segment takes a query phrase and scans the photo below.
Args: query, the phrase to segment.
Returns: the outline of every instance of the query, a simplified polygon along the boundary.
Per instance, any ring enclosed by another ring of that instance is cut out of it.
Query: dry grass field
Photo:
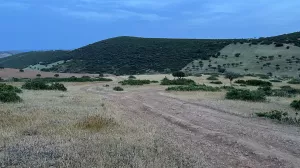
[[[266,102],[250,102],[225,100],[225,91],[219,92],[169,92],[165,91],[166,86],[155,84],[140,86],[121,86],[126,90],[122,92],[116,92],[111,89],[115,86],[119,86],[118,81],[125,79],[128,76],[112,77],[115,81],[106,83],[97,82],[91,83],[65,83],[68,92],[52,91],[32,91],[24,90],[20,96],[24,101],[20,103],[0,103],[0,166],[5,167],[133,167],[147,167],[152,168],[167,167],[225,167],[298,167],[300,163],[300,134],[299,127],[292,125],[282,124],[266,119],[257,118],[253,113],[274,110],[288,111],[292,114],[296,112],[289,105],[292,100],[299,98],[282,98],[268,97]],[[166,76],[171,79],[170,75],[138,75],[138,79],[160,80]],[[218,86],[210,83],[206,80],[207,76],[200,77],[190,77],[200,84],[204,83],[213,86]],[[220,81],[229,86],[229,80],[220,77]],[[275,88],[288,84],[284,83],[274,83]],[[9,83],[20,87],[22,83]],[[104,87],[105,83],[111,87]]]

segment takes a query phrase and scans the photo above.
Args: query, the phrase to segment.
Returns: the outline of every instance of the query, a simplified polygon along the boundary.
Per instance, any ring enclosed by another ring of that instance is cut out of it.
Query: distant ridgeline
[[[42,67],[37,65],[44,64],[43,70],[49,71],[62,72],[99,73],[110,73],[118,75],[127,74],[156,73],[170,72],[180,70],[195,60],[207,60],[219,54],[221,55],[221,50],[230,45],[237,44],[247,44],[250,46],[269,45],[279,47],[287,47],[287,43],[290,47],[296,46],[300,46],[300,32],[265,38],[253,39],[174,39],[152,38],[124,37],[117,37],[101,41],[70,51],[60,51],[62,50],[52,51],[29,52],[19,54],[5,58],[0,59],[0,66],[15,68]],[[52,64],[57,62],[61,62],[58,64]],[[47,66],[47,64],[51,64],[51,66]],[[232,52],[235,52],[233,47]]]

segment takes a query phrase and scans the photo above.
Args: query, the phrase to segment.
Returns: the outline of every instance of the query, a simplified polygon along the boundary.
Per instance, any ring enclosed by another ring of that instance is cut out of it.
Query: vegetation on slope
[[[66,60],[70,59],[70,55],[68,53],[69,51],[58,50],[54,50],[52,51],[35,51],[22,53],[0,59],[0,66],[12,68],[17,68],[22,69],[27,67],[31,65],[35,65],[40,63],[44,64],[48,64],[59,61]]]

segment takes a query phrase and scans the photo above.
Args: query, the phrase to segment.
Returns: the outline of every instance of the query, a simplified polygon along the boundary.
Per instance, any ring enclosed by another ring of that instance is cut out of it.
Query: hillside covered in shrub
[[[287,47],[300,46],[300,32],[271,37],[255,39],[180,39],[150,38],[128,37],[127,36],[112,38],[104,40],[70,51],[53,51],[31,52],[19,54],[11,57],[0,59],[0,66],[16,68],[23,68],[40,63],[51,63],[64,60],[64,64],[57,65],[51,68],[50,71],[63,72],[74,72],[97,73],[111,73],[119,75],[124,74],[135,74],[151,72],[171,72],[180,70],[190,63],[194,60],[207,60],[211,57],[222,54],[220,51],[227,46],[231,44],[246,44],[250,46],[261,45],[273,45],[278,48]],[[237,52],[234,58],[240,57]],[[281,52],[290,51],[286,49]],[[270,55],[262,55],[267,57]],[[199,69],[201,69],[201,65],[199,65]]]

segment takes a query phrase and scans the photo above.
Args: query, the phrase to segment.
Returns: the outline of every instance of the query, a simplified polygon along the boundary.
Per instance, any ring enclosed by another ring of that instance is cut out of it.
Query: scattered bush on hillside
[[[149,80],[130,80],[132,79],[128,80],[120,81],[119,83],[123,85],[140,85],[149,84],[152,82]]]
[[[159,83],[159,81],[153,80],[152,79],[151,83]]]
[[[41,74],[37,74],[36,77],[41,77]]]
[[[209,83],[214,84],[219,84],[217,85],[222,84],[224,84],[220,81],[212,81]]]
[[[275,47],[281,47],[285,45],[281,43],[277,43],[276,42]]]
[[[300,110],[300,100],[294,100],[290,105],[291,107],[297,110]]]
[[[121,87],[117,86],[118,87],[114,87],[113,90],[116,91],[123,91],[125,90]]]
[[[165,77],[161,82],[161,85],[195,85],[196,83],[196,82],[190,79],[185,79],[183,78],[179,79],[169,80],[169,79]]]
[[[289,81],[286,83],[293,84],[300,84],[300,79],[293,79]]]
[[[54,77],[58,78],[59,76],[59,74],[55,74]]]
[[[22,69],[20,69],[19,72],[24,72],[24,70]]]
[[[23,90],[24,89],[33,90],[56,90],[65,91],[67,90],[65,86],[63,84],[55,83],[47,84],[46,82],[37,80],[31,80],[33,81],[29,81],[22,85]]]
[[[170,91],[206,91],[215,92],[220,91],[220,88],[216,87],[208,86],[204,84],[202,85],[193,85],[183,86],[169,87],[165,90]]]
[[[265,94],[263,92],[257,91],[253,91],[242,89],[230,89],[226,94],[226,99],[238,100],[249,101],[257,102],[261,101],[265,101],[266,99]]]

